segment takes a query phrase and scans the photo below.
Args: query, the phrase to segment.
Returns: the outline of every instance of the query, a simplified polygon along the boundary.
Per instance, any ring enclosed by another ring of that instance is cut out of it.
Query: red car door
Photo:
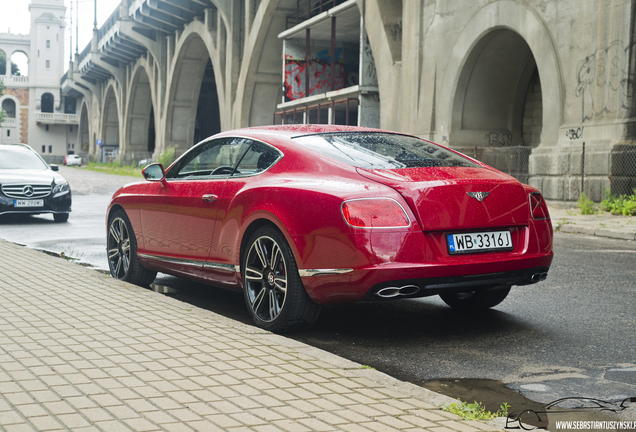
[[[218,207],[216,199],[222,192],[226,180],[222,178],[203,180],[167,180],[162,188],[162,183],[153,183],[146,194],[141,197],[140,204],[140,214],[145,250],[139,252],[175,260],[183,260],[183,265],[196,265],[197,261],[202,266],[208,256],[214,230],[214,223]]]

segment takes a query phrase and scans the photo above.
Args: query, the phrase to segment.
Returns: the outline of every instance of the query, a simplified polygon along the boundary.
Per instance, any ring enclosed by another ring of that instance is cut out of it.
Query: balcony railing
[[[13,76],[0,75],[0,81],[2,81],[8,86],[13,85],[17,85],[26,84],[30,81],[29,80],[28,76],[23,76],[11,75]]]
[[[80,114],[72,114],[50,113],[40,113],[35,114],[36,123],[41,124],[79,124],[80,118]]]
[[[2,127],[16,127],[16,125],[17,123],[15,118],[5,118],[3,122],[0,125]]]

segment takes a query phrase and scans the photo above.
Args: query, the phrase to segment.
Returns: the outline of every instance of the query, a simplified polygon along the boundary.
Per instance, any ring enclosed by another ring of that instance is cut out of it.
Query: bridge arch
[[[282,78],[280,53],[283,52],[283,42],[277,35],[285,30],[288,10],[293,10],[296,6],[296,0],[262,0],[258,7],[245,45],[244,58],[245,67],[241,68],[237,89],[237,111],[234,116],[232,127],[258,126],[271,124],[273,114],[282,98],[281,82]]]
[[[155,148],[155,141],[156,137],[155,128],[155,103],[156,97],[154,93],[152,83],[148,75],[145,65],[137,65],[132,72],[132,78],[128,96],[126,99],[127,103],[124,131],[125,143],[126,148],[122,148],[120,158],[124,163],[137,162],[140,160],[151,158]]]
[[[90,141],[90,137],[89,112],[89,108],[87,102],[83,101],[81,105],[80,113],[79,138],[79,153],[83,158],[88,156],[90,154],[94,154],[94,149],[95,143]]]
[[[98,155],[100,160],[107,161],[116,158],[120,150],[120,122],[119,111],[120,102],[118,97],[118,93],[115,89],[115,85],[112,81],[106,88],[102,113],[102,121],[100,129],[100,134],[102,138],[102,147],[101,149],[102,154]],[[98,147],[98,152],[101,150]]]
[[[515,40],[512,44],[520,49],[531,57],[526,56],[526,68],[521,67],[522,58],[514,62],[524,72],[519,75],[519,79],[527,79],[526,73],[533,68],[530,64],[534,61],[543,94],[549,94],[550,98],[543,98],[541,121],[542,125],[540,141],[541,145],[556,145],[559,128],[562,122],[564,97],[562,74],[555,44],[544,21],[528,6],[513,1],[499,1],[485,6],[472,16],[460,34],[451,52],[445,69],[449,71],[458,71],[457,74],[449,74],[445,76],[438,99],[440,115],[437,120],[436,130],[443,135],[450,133],[450,142],[453,146],[453,135],[461,146],[465,140],[461,134],[463,117],[459,114],[464,107],[471,87],[472,68],[479,64],[479,54],[485,50],[496,56],[496,50],[488,50],[489,46],[500,36],[509,36]]]
[[[228,129],[231,109],[224,97],[221,68],[213,42],[208,39],[201,23],[193,22],[184,32],[176,48],[168,79],[164,136],[165,147],[156,149],[160,152],[166,148],[175,147],[177,156],[181,154],[201,139],[220,131],[224,124]]]

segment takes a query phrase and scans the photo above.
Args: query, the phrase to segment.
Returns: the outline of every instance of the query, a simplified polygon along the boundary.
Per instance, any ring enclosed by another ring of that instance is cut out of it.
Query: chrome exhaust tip
[[[408,296],[413,295],[419,292],[420,290],[421,289],[417,286],[413,285],[408,285],[404,286],[399,289],[400,295],[404,296]]]
[[[388,287],[378,290],[375,294],[378,296],[384,298],[393,298],[399,296],[400,294],[399,288],[395,287]]]
[[[387,287],[379,290],[374,294],[383,298],[394,298],[400,296],[410,296],[415,294],[419,292],[420,288],[414,285],[408,285],[400,287]]]

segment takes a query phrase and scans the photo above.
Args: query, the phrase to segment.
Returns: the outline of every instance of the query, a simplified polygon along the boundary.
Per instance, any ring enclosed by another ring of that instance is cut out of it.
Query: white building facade
[[[4,96],[0,96],[0,107],[7,113],[7,117],[0,127],[0,143],[5,144],[25,143],[37,151],[49,162],[61,162],[65,154],[78,153],[77,132],[80,117],[75,112],[75,99],[71,97],[64,97],[61,92],[61,80],[65,70],[64,57],[65,8],[63,0],[32,0],[29,6],[31,17],[31,26],[29,35],[0,34],[0,49],[6,57],[6,66],[4,71],[0,70],[0,78],[5,84]],[[20,71],[20,75],[12,75],[12,60],[17,53],[24,54],[28,60],[28,71]]]

